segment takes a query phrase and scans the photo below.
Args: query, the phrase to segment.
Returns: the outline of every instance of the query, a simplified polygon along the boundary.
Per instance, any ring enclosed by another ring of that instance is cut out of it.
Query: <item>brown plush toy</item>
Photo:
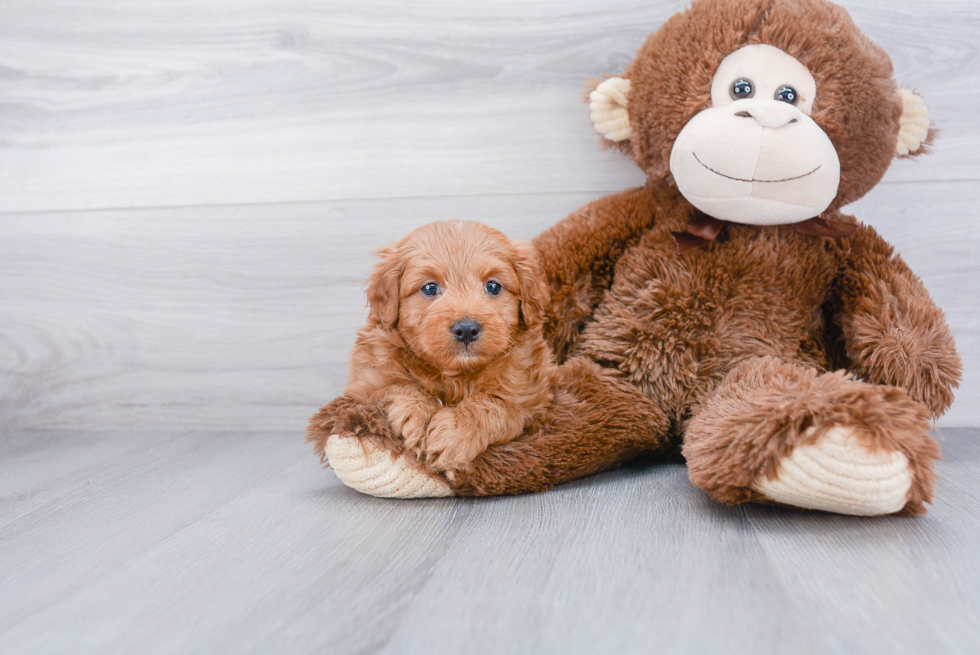
[[[930,142],[928,118],[920,98],[895,86],[889,57],[860,32],[843,9],[823,0],[698,0],[651,35],[623,75],[599,83],[591,95],[592,121],[607,140],[631,155],[647,174],[647,185],[603,198],[572,214],[536,239],[552,294],[545,333],[561,362],[552,411],[515,441],[491,447],[469,467],[442,475],[415,460],[389,433],[377,409],[339,398],[311,420],[310,437],[346,484],[363,492],[392,497],[509,494],[537,491],[620,464],[641,453],[683,452],[692,482],[721,503],[768,502],[856,515],[922,513],[932,498],[938,446],[928,433],[931,418],[949,409],[962,369],[947,324],[918,278],[876,231],[839,211],[874,188],[896,156],[918,156]]]

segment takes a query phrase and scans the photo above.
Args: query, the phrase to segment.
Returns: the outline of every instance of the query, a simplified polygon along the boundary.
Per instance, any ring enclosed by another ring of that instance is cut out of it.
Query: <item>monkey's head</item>
[[[823,0],[695,0],[689,9],[672,17],[647,40],[623,75],[605,80],[590,95],[592,118],[597,130],[608,140],[629,152],[650,178],[671,178],[683,196],[702,212],[719,219],[758,225],[797,223],[858,200],[880,181],[894,156],[915,156],[926,150],[931,138],[927,109],[915,93],[896,87],[890,57],[860,32],[844,9]]]

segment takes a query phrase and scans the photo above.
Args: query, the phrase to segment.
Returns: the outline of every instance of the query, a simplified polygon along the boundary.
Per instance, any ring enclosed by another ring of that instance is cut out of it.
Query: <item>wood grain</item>
[[[320,2],[253,0],[202,3],[191,0],[89,0],[6,0],[0,10],[0,212],[259,203],[511,193],[609,192],[640,183],[640,172],[628,161],[597,149],[598,139],[579,100],[585,79],[621,72],[647,34],[686,4],[683,0],[552,0],[530,3],[513,0],[489,3],[418,0],[411,2]],[[897,79],[922,93],[944,137],[928,165],[897,162],[886,181],[980,180],[980,126],[974,118],[980,99],[977,35],[980,30],[980,8],[971,0],[852,0],[844,2],[859,25],[894,57]]]
[[[683,652],[766,653],[974,653],[979,644],[980,572],[974,555],[980,544],[980,440],[977,430],[946,430],[936,501],[927,517],[863,519],[760,506],[723,507],[690,485],[681,464],[649,462],[602,474],[539,495],[484,499],[384,500],[358,495],[321,468],[295,434],[123,432],[87,435],[109,455],[75,468],[74,432],[31,435],[0,459],[0,495],[36,499],[0,527],[0,651],[6,654],[250,652],[315,653]],[[6,476],[34,457],[32,482],[11,484]]]
[[[528,236],[586,201],[588,196],[539,195],[529,199],[506,196],[477,199],[370,201],[329,204],[143,210],[0,217],[0,416],[0,428],[177,426],[222,429],[302,428],[315,409],[338,393],[346,379],[347,354],[366,313],[362,284],[372,263],[369,252],[413,226],[436,219],[464,216],[497,224],[517,236]]]
[[[537,194],[529,196],[356,201],[325,203],[15,215],[0,216],[0,420],[0,429],[130,428],[271,429],[301,430],[315,409],[338,394],[345,385],[348,351],[366,315],[362,284],[372,263],[369,251],[429,220],[459,217],[485,221],[520,239],[531,237],[593,197],[587,194]],[[940,425],[980,424],[980,322],[974,290],[980,286],[980,240],[975,229],[980,219],[970,183],[906,183],[877,189],[852,209],[894,243],[945,310],[966,364],[966,378],[953,408]]]

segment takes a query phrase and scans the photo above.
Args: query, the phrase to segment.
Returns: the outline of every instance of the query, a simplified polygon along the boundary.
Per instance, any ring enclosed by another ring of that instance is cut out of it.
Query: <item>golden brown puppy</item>
[[[548,301],[548,291],[536,249],[529,243],[510,241],[504,234],[483,224],[453,220],[428,224],[374,253],[382,258],[368,280],[369,321],[359,333],[351,358],[351,378],[344,395],[355,400],[377,403],[385,410],[394,435],[439,471],[463,468],[491,444],[507,442],[521,435],[528,420],[542,413],[554,397],[551,384],[556,369],[551,350],[542,338],[543,310]]]

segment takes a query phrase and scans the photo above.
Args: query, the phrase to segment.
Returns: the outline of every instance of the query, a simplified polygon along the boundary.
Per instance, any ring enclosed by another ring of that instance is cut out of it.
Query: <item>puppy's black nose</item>
[[[451,330],[457,341],[467,345],[475,341],[479,336],[481,329],[481,325],[477,322],[471,319],[464,319],[453,323]]]

